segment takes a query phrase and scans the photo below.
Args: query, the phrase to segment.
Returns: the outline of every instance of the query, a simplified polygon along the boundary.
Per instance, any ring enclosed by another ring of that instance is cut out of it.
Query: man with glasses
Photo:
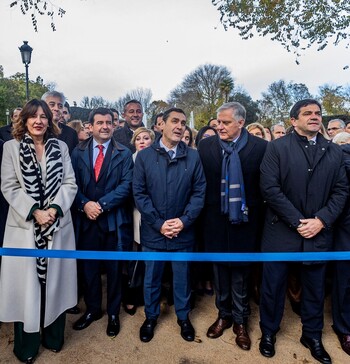
[[[336,136],[335,135],[341,132],[345,131],[345,124],[343,120],[339,119],[333,119],[329,121],[327,129],[328,134],[331,139],[332,139]]]

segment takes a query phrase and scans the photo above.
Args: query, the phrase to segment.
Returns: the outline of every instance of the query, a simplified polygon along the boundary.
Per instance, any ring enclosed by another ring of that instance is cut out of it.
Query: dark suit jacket
[[[261,166],[261,187],[263,196],[268,206],[264,228],[262,247],[263,251],[326,251],[330,249],[332,244],[332,226],[344,207],[348,194],[348,185],[341,148],[337,145],[325,139],[320,133],[317,137],[317,145],[311,148],[316,148],[312,164],[307,158],[310,148],[306,139],[294,132],[286,136],[269,143],[266,153]],[[313,238],[305,240],[296,230],[302,218],[314,218],[315,216],[319,217],[327,227]]]
[[[0,217],[0,245],[2,248],[5,227],[7,216],[9,206],[2,193],[0,189],[0,212],[1,210]],[[4,141],[0,139],[0,163],[1,165],[3,150],[3,145]],[[1,172],[0,174],[0,184],[1,182]]]
[[[74,129],[66,125],[61,123],[60,125],[61,133],[58,137],[58,138],[66,143],[69,149],[69,154],[71,155],[74,149],[78,144],[79,142],[78,138],[77,133]]]
[[[266,148],[267,142],[249,134],[247,144],[239,153],[245,187],[246,198],[248,210],[248,222],[238,225],[234,225],[229,222],[228,216],[221,214],[221,171],[223,155],[222,149],[219,143],[218,136],[213,136],[202,140],[199,144],[198,149],[202,162],[206,178],[207,184],[205,204],[201,218],[202,224],[201,228],[206,250],[214,252],[248,252],[256,250],[259,246],[263,221],[263,201],[261,195],[259,186],[260,172],[259,168]]]
[[[133,161],[131,153],[128,149],[111,139],[112,147],[111,157],[109,165],[103,164],[100,174],[107,173],[107,177],[105,185],[105,190],[103,195],[98,201],[107,217],[108,223],[108,231],[113,231],[117,230],[118,238],[118,250],[125,250],[129,248],[133,241],[132,218],[132,202],[130,204]],[[90,179],[95,178],[90,156],[90,150],[92,147],[92,136],[78,145],[74,150],[72,154],[72,162],[75,173],[78,190],[75,201],[75,206],[78,211],[76,219],[76,239],[78,241],[84,214],[83,209],[85,204],[90,200],[86,195]]]
[[[12,124],[13,123],[9,124],[0,128],[0,140],[1,138],[4,142],[9,140],[13,139],[12,132]]]

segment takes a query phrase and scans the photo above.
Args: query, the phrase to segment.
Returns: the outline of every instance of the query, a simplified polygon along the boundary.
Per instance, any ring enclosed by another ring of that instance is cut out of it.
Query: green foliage
[[[350,36],[349,32],[350,20],[350,2],[347,0],[212,0],[213,5],[218,9],[221,14],[221,22],[226,30],[230,27],[236,28],[243,39],[248,39],[257,34],[260,36],[270,36],[272,40],[279,42],[288,51],[293,51],[298,57],[302,51],[316,44],[318,50],[322,50],[330,43],[337,45],[344,41],[348,48]]]
[[[307,87],[305,84],[299,84],[291,82],[287,83],[283,80],[279,80],[269,85],[267,91],[262,93],[262,98],[259,102],[260,113],[260,117],[259,121],[266,125],[270,125],[277,122],[282,122],[286,123],[289,119],[289,111],[293,104],[299,100],[311,97]]]
[[[214,116],[218,107],[228,99],[234,89],[234,81],[232,76],[227,67],[210,64],[206,64],[198,67],[189,74],[185,76],[181,84],[172,91],[168,103],[181,108],[189,115],[192,110],[194,114],[196,128],[199,128],[207,124],[208,120]]]
[[[258,121],[259,115],[259,107],[258,102],[254,101],[253,100],[245,91],[241,90],[241,91],[236,92],[230,97],[228,101],[233,101],[241,103],[245,108],[246,110],[246,125]]]
[[[323,108],[325,114],[332,115],[342,114],[346,115],[350,114],[349,110],[350,106],[350,86],[345,87],[341,86],[334,86],[326,84],[319,87],[319,98],[322,104]]]
[[[6,110],[10,111],[17,107],[22,107],[26,102],[26,98],[25,73],[17,73],[9,77],[4,77],[3,67],[0,65],[0,124],[5,126],[6,122]],[[50,85],[45,85],[41,77],[37,77],[36,81],[29,80],[29,88],[30,98],[41,98],[42,94],[49,90]]]

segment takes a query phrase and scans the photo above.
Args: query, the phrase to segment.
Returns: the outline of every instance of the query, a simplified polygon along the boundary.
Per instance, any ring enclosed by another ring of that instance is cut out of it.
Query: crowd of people
[[[268,128],[257,122],[246,125],[246,110],[239,102],[228,102],[219,107],[216,116],[197,132],[188,127],[186,115],[182,109],[173,107],[156,116],[151,130],[144,126],[142,104],[136,100],[127,101],[122,112],[102,107],[92,110],[88,121],[72,120],[69,106],[61,92],[49,91],[40,100],[34,99],[11,113],[12,123],[0,129],[1,147],[1,204],[0,239],[2,246],[13,248],[102,251],[142,251],[151,254],[162,252],[213,252],[217,253],[350,251],[350,207],[349,190],[350,168],[350,125],[339,119],[330,120],[326,130],[322,123],[322,109],[318,100],[306,99],[296,102],[290,112],[290,128],[279,122]],[[101,272],[106,273],[107,321],[106,335],[116,337],[120,330],[119,314],[122,306],[128,314],[134,315],[138,307],[144,305],[145,319],[138,332],[141,342],[152,341],[161,312],[160,301],[166,284],[169,300],[173,302],[181,337],[188,342],[195,341],[195,330],[190,319],[194,293],[214,295],[218,318],[207,329],[207,338],[216,339],[231,327],[241,350],[251,350],[249,331],[250,301],[252,297],[259,303],[261,336],[259,351],[265,357],[274,357],[276,340],[283,314],[286,291],[302,323],[301,342],[319,362],[327,364],[332,361],[322,343],[323,311],[328,263],[323,261],[249,263],[241,261],[203,262],[145,260],[128,262],[116,260],[60,259],[4,256],[1,261],[0,284],[0,322],[14,322],[14,354],[22,362],[33,363],[41,345],[57,353],[63,348],[66,313],[79,314],[78,297],[83,296],[86,310],[73,325],[73,330],[83,330],[103,316]],[[332,266],[332,306],[333,328],[344,351],[350,356],[350,261],[335,261]]]

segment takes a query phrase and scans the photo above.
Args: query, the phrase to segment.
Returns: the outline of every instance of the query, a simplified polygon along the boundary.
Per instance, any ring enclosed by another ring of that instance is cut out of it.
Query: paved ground
[[[257,364],[290,364],[299,363],[306,364],[317,363],[310,354],[299,342],[301,331],[300,318],[293,313],[288,303],[286,303],[286,310],[280,333],[277,337],[275,358],[268,359],[261,356],[258,347],[261,334],[258,325],[258,307],[252,302],[252,313],[250,323],[250,334],[252,341],[252,349],[248,352],[242,350],[235,345],[235,338],[232,329],[228,329],[220,339],[210,339],[206,337],[206,330],[216,318],[217,314],[214,305],[214,297],[205,296],[200,298],[191,314],[191,320],[196,330],[197,338],[195,342],[188,343],[181,338],[173,308],[162,303],[162,313],[158,321],[154,338],[150,343],[141,343],[138,336],[140,326],[144,319],[143,308],[139,308],[135,316],[129,316],[123,310],[120,315],[121,323],[121,332],[116,338],[108,338],[105,333],[107,322],[106,314],[101,320],[95,322],[88,328],[80,332],[72,330],[72,323],[80,316],[67,315],[66,341],[63,350],[59,353],[55,354],[45,349],[41,349],[36,364],[57,363],[75,364],[80,363],[119,363],[123,364],[136,363],[153,364],[157,363],[178,364],[212,364],[217,363],[224,364],[228,363]],[[326,302],[325,313],[325,327],[323,337],[324,346],[331,356],[334,364],[350,363],[350,358],[341,349],[337,338],[331,328],[329,297]],[[17,361],[12,352],[13,342],[12,324],[2,324],[0,331],[0,363],[16,363]],[[81,301],[80,308],[85,307]]]

